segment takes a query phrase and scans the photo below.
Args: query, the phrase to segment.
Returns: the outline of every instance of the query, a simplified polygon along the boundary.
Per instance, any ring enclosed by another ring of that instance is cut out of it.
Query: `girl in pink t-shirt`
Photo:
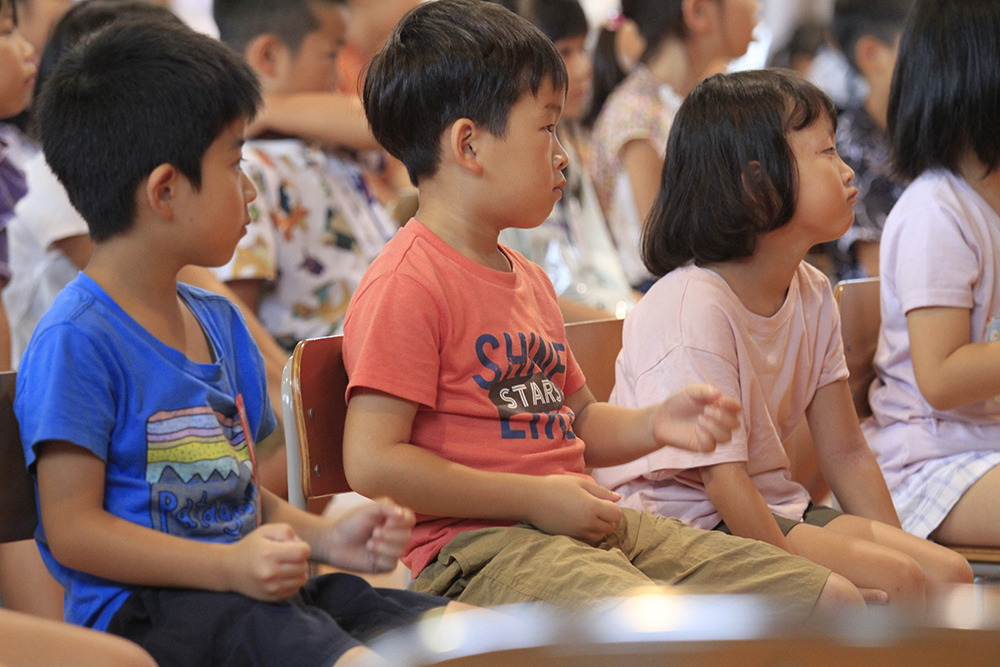
[[[951,550],[902,532],[882,474],[862,435],[847,384],[837,311],[826,278],[802,261],[811,246],[838,238],[851,226],[857,191],[851,184],[853,173],[835,152],[836,112],[827,95],[790,71],[766,70],[714,76],[697,86],[682,105],[673,127],[660,190],[643,239],[644,261],[658,281],[627,319],[614,399],[646,406],[694,378],[712,383],[741,398],[744,423],[729,443],[708,454],[650,455],[629,467],[597,472],[597,480],[621,492],[624,503],[678,516],[694,524],[772,543],[832,569],[879,601],[923,607],[927,590],[942,583],[972,582],[970,565]],[[806,491],[790,478],[782,442],[804,416],[809,424],[823,471],[847,514],[809,505]]]
[[[883,469],[903,526],[910,532],[952,544],[1000,546],[1000,524],[995,515],[1000,492],[1000,398],[1000,245],[1000,7],[1000,3],[975,0],[915,2],[905,25],[889,101],[888,124],[897,171],[911,182],[888,217],[880,250],[882,327],[875,363],[877,378],[869,394],[874,417],[864,425],[865,433]]]

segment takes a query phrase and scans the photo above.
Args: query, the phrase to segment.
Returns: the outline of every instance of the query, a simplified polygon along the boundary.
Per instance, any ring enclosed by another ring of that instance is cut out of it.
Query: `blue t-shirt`
[[[242,392],[249,426],[258,442],[275,430],[276,422],[268,400],[263,361],[239,311],[225,298],[181,283],[177,292],[200,322],[216,361],[201,365],[158,340],[128,315],[90,278],[82,273],[60,293],[36,329],[19,368],[15,405],[28,467],[34,472],[37,444],[49,440],[64,440],[92,451],[106,463],[104,506],[109,513],[142,526],[190,539],[234,543],[256,527],[258,502],[250,460],[235,397]],[[65,567],[53,559],[41,524],[35,534],[46,566],[66,590],[65,620],[103,630],[133,588]]]

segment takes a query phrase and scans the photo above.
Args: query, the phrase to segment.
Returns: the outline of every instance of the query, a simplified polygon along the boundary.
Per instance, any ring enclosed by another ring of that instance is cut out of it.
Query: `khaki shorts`
[[[840,511],[823,505],[814,505],[811,501],[803,514],[801,521],[790,519],[774,514],[773,515],[783,535],[787,536],[791,529],[803,523],[820,527],[826,526],[829,522],[844,514]],[[712,529],[731,535],[731,532],[725,522],[721,522]]]
[[[811,611],[831,571],[766,543],[688,527],[678,520],[623,508],[623,518],[614,530],[596,547],[569,537],[548,535],[527,524],[466,531],[449,542],[410,585],[412,591],[441,595],[474,605],[485,606],[540,601],[567,609],[578,609],[603,598],[620,596],[637,587],[661,584],[690,586],[689,593],[752,593],[773,598],[778,608],[805,615]]]

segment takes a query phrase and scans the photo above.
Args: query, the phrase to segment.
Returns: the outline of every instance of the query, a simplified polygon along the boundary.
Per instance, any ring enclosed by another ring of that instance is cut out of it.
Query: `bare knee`
[[[861,609],[865,608],[865,602],[860,592],[847,578],[832,572],[825,583],[813,611],[823,611],[845,609]]]
[[[971,565],[964,557],[957,553],[952,552],[949,548],[945,561],[941,566],[938,576],[941,583],[950,584],[962,584],[973,583],[974,579],[974,574]]]
[[[926,599],[927,578],[921,566],[912,558],[900,553],[889,569],[891,577],[887,584],[886,592],[889,596],[889,604],[915,604],[922,607]]]

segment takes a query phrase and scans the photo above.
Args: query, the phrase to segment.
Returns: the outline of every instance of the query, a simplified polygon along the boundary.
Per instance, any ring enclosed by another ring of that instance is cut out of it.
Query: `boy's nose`
[[[567,152],[560,143],[558,139],[556,139],[554,148],[553,161],[557,169],[561,171],[561,170],[565,169],[568,164],[568,159]]]

